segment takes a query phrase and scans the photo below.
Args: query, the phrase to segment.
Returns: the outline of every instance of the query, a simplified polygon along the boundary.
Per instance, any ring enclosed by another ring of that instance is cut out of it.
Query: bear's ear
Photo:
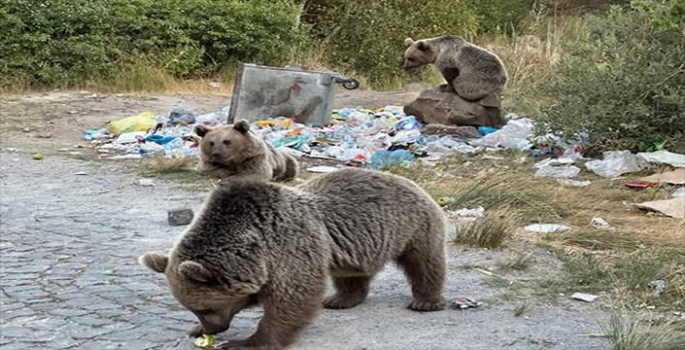
[[[240,120],[234,124],[233,128],[243,134],[249,133],[250,127],[249,123],[245,120]]]
[[[406,47],[408,47],[414,44],[414,43],[413,39],[409,38],[406,38],[404,41],[405,48]]]
[[[199,137],[203,137],[212,129],[202,124],[199,124],[195,126],[194,131]]]
[[[211,281],[213,277],[212,273],[208,270],[201,264],[197,262],[193,261],[183,261],[178,267],[178,272],[186,278],[194,280],[198,282],[205,283]]]
[[[419,42],[416,42],[418,50],[425,51],[429,50],[429,46],[426,42],[422,41],[417,41]]]
[[[149,252],[139,257],[140,264],[156,272],[160,273],[164,273],[168,264],[168,258],[165,254],[158,252]]]

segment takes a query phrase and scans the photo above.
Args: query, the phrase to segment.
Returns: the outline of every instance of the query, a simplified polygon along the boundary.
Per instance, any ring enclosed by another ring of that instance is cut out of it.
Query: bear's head
[[[406,49],[404,56],[403,68],[406,70],[417,68],[430,63],[434,63],[436,61],[437,53],[435,49],[430,46],[427,42],[421,40],[415,41],[410,38],[408,38],[404,41]]]
[[[233,318],[239,311],[256,303],[256,294],[261,287],[257,284],[252,282],[227,277],[220,273],[211,269],[209,265],[190,260],[180,261],[175,255],[169,256],[159,252],[148,252],[139,258],[139,262],[144,266],[158,273],[164,273],[166,277],[171,294],[187,309],[196,315],[202,325],[191,331],[191,335],[196,337],[206,334],[212,335],[223,332],[228,329]]]
[[[245,120],[240,120],[233,125],[221,126],[213,128],[202,125],[197,125],[193,131],[201,138],[200,150],[202,162],[213,167],[229,167],[240,163],[246,159],[254,156],[261,152],[260,143],[255,140],[255,136],[251,135],[249,123]]]

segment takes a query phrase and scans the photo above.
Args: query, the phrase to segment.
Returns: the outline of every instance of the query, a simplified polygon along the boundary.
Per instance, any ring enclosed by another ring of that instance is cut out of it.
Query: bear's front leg
[[[292,279],[287,283],[281,284],[277,287],[272,286],[261,292],[265,294],[264,309],[264,314],[255,333],[246,339],[238,341],[231,341],[218,345],[216,349],[245,350],[281,350],[292,344],[300,333],[312,320],[322,307],[325,290],[325,275],[323,271],[319,276],[310,276],[298,286],[293,286],[296,282]]]

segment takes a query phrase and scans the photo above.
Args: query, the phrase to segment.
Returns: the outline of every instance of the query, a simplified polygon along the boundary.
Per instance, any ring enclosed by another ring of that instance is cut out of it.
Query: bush
[[[298,24],[301,7],[286,0],[44,0],[37,4],[32,0],[2,0],[0,5],[0,76],[3,80],[19,79],[27,81],[32,85],[52,85],[92,79],[106,79],[122,66],[141,62],[162,69],[179,77],[199,76],[214,72],[237,60],[261,63],[282,64],[293,48],[303,36]]]
[[[406,37],[417,39],[433,37],[447,34],[463,36],[467,38],[474,36],[477,29],[477,16],[468,4],[454,0],[318,0],[307,3],[305,20],[312,24],[314,36],[323,40],[333,63],[353,71],[365,73],[368,81],[373,85],[378,86],[390,80],[397,80],[398,76],[408,79],[408,75],[402,73],[401,64],[405,48],[403,42]]]
[[[531,1],[527,0],[470,0],[468,3],[474,10],[478,18],[478,33],[491,33],[495,34],[500,33],[512,34],[518,32],[520,28],[520,24],[523,18],[527,15],[531,8]]]
[[[585,131],[596,150],[617,149],[646,150],[656,143],[666,141],[666,148],[676,152],[685,152],[685,38],[685,32],[670,28],[660,29],[652,26],[651,17],[646,13],[613,8],[606,14],[587,17],[588,34],[580,40],[565,43],[563,57],[559,63],[542,83],[540,92],[553,102],[541,109],[541,120],[549,126],[540,132],[555,131],[567,137]]]

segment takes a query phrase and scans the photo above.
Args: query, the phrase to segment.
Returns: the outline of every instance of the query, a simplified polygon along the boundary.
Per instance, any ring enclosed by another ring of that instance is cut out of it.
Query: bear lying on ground
[[[297,187],[289,187],[273,183],[245,180],[227,181],[210,194],[203,210],[168,254],[149,252],[139,258],[142,264],[159,273],[165,273],[171,293],[184,306],[198,317],[201,324],[191,331],[191,335],[216,334],[227,330],[235,314],[245,308],[259,304],[263,305],[265,312],[255,333],[245,340],[228,342],[220,345],[219,349],[283,349],[295,341],[300,331],[308,325],[322,307],[334,309],[351,308],[366,300],[371,279],[390,261],[394,260],[404,271],[410,283],[413,297],[407,308],[418,311],[443,310],[446,304],[443,294],[446,271],[444,246],[445,218],[442,210],[428,194],[412,181],[395,175],[368,170],[350,168],[318,176]],[[332,277],[336,291],[334,295],[324,298],[327,276]]]
[[[293,180],[298,175],[298,164],[294,157],[275,149],[269,144],[250,132],[250,127],[248,121],[242,120],[232,125],[223,126],[212,128],[202,125],[197,125],[194,130],[196,134],[202,138],[200,148],[200,171],[221,180],[239,177],[247,177],[267,181],[285,182]]]

